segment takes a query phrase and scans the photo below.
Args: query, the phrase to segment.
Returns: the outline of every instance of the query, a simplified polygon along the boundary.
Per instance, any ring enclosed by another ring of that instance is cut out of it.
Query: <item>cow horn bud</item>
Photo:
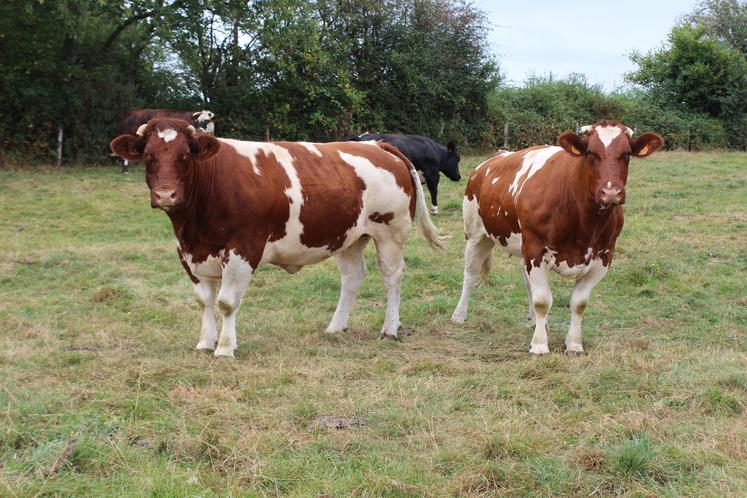
[[[146,129],[148,125],[147,123],[139,126],[136,132],[137,135],[142,137],[143,136],[145,135]]]
[[[632,137],[634,133],[634,130],[628,127],[625,128],[625,133],[630,137]]]
[[[586,125],[581,127],[580,126],[578,133],[587,133],[587,134],[593,130],[593,125]]]
[[[189,134],[190,135],[194,135],[196,131],[195,127],[191,125],[189,125],[187,126],[187,130]]]

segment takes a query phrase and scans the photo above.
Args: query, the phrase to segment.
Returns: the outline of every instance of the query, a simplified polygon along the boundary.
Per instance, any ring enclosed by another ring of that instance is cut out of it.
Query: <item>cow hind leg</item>
[[[194,291],[201,310],[201,328],[200,339],[196,347],[197,351],[209,351],[211,352],[215,350],[218,337],[215,319],[216,287],[216,280],[210,279],[201,279],[199,282],[194,284]]]
[[[536,320],[534,332],[532,339],[530,353],[538,355],[543,355],[549,353],[547,320],[553,301],[551,290],[549,284],[549,274],[550,270],[549,265],[543,262],[537,267],[530,266],[530,270],[527,274],[527,278],[532,299],[533,308],[536,316]]]
[[[532,294],[531,289],[526,272],[523,269],[523,262],[522,264],[522,274],[525,285],[527,290],[528,302],[528,310],[527,319],[531,327],[536,325],[536,316],[532,299]]]
[[[343,331],[347,329],[347,322],[358,292],[367,273],[363,252],[368,241],[368,237],[364,236],[347,249],[336,256],[337,263],[341,276],[341,291],[337,307],[330,323],[325,332],[332,333]]]
[[[476,287],[480,280],[484,265],[489,261],[494,246],[494,242],[483,234],[469,239],[468,238],[465,249],[465,261],[462,294],[451,319],[455,323],[464,323],[467,315],[469,299],[473,289]]]
[[[584,276],[578,279],[575,286],[570,299],[571,317],[569,329],[565,340],[566,350],[566,354],[573,355],[583,354],[581,326],[582,318],[590,294],[594,287],[600,282],[607,272],[607,268],[602,265],[601,262],[597,262],[592,267]]]
[[[218,305],[223,316],[223,323],[217,347],[214,352],[215,356],[233,357],[237,347],[236,332],[236,316],[242,300],[253,274],[254,270],[248,262],[234,252],[230,254],[223,266],[222,275],[222,282],[218,298]]]
[[[399,243],[394,240],[381,241],[375,240],[377,252],[377,260],[379,269],[382,274],[387,292],[387,305],[385,319],[381,331],[380,338],[389,338],[397,340],[400,326],[399,312],[401,289],[401,280],[405,266],[403,256],[403,243]]]

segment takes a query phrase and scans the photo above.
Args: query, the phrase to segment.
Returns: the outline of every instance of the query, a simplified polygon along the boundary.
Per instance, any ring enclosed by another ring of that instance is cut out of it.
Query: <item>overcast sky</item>
[[[590,83],[599,83],[607,90],[612,90],[624,83],[623,74],[636,68],[626,55],[633,50],[645,52],[661,46],[675,22],[680,16],[694,10],[698,0],[661,0],[589,1],[565,0],[561,1],[539,0],[514,1],[502,0],[475,0],[475,5],[487,13],[492,27],[489,42],[493,53],[497,55],[502,74],[513,84],[520,84],[531,74],[545,75],[551,72],[555,76],[564,77],[573,72],[584,73]]]

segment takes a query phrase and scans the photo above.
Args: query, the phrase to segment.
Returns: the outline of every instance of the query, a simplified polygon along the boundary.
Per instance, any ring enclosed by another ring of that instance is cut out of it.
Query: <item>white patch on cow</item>
[[[256,158],[257,154],[261,151],[264,151],[266,155],[270,155],[270,146],[274,146],[274,144],[266,143],[242,141],[233,139],[222,138],[218,138],[220,141],[230,145],[235,149],[238,154],[249,159],[252,165],[253,170],[256,175],[260,176],[261,172],[258,166]]]
[[[322,154],[321,151],[317,148],[315,144],[308,142],[297,142],[301,145],[317,156],[322,158]]]
[[[516,200],[527,181],[535,174],[546,164],[547,160],[555,154],[563,150],[560,146],[550,146],[529,151],[524,156],[522,160],[522,164],[515,176],[513,181],[509,187],[509,192],[513,197]]]
[[[506,240],[507,244],[504,249],[512,256],[521,256],[521,252],[522,240],[521,233],[511,233],[509,237]]]
[[[214,135],[214,131],[215,127],[214,126],[214,122],[210,121],[211,122],[208,122],[205,128],[205,132],[211,135]]]
[[[178,134],[174,129],[168,128],[169,129],[162,130],[158,132],[158,137],[160,137],[163,141],[168,143],[176,138]]]
[[[221,278],[221,263],[224,253],[222,250],[215,256],[208,256],[206,260],[198,263],[193,262],[192,255],[186,252],[182,252],[182,257],[193,275],[198,278],[218,279]],[[176,247],[179,247],[178,242]]]
[[[616,138],[623,132],[618,126],[597,126],[595,129],[598,137],[605,147],[606,150],[612,142]]]
[[[493,184],[493,185],[499,181],[500,179],[500,177],[494,177],[496,178],[492,179],[491,184]]]

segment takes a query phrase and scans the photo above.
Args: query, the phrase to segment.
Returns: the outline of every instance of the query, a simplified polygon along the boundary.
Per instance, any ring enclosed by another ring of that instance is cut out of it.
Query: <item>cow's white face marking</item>
[[[620,128],[616,126],[609,126],[603,127],[598,125],[595,129],[598,137],[606,149],[622,132]]]
[[[298,142],[299,144],[303,146],[311,152],[319,157],[323,157],[321,151],[317,148],[315,144],[307,142]]]
[[[563,150],[560,146],[548,146],[527,152],[522,160],[522,164],[515,176],[513,181],[509,187],[509,192],[513,197],[516,200],[527,181],[543,167],[551,156]]]
[[[178,135],[176,131],[170,128],[166,129],[158,132],[158,136],[165,142],[169,142],[175,139]]]

